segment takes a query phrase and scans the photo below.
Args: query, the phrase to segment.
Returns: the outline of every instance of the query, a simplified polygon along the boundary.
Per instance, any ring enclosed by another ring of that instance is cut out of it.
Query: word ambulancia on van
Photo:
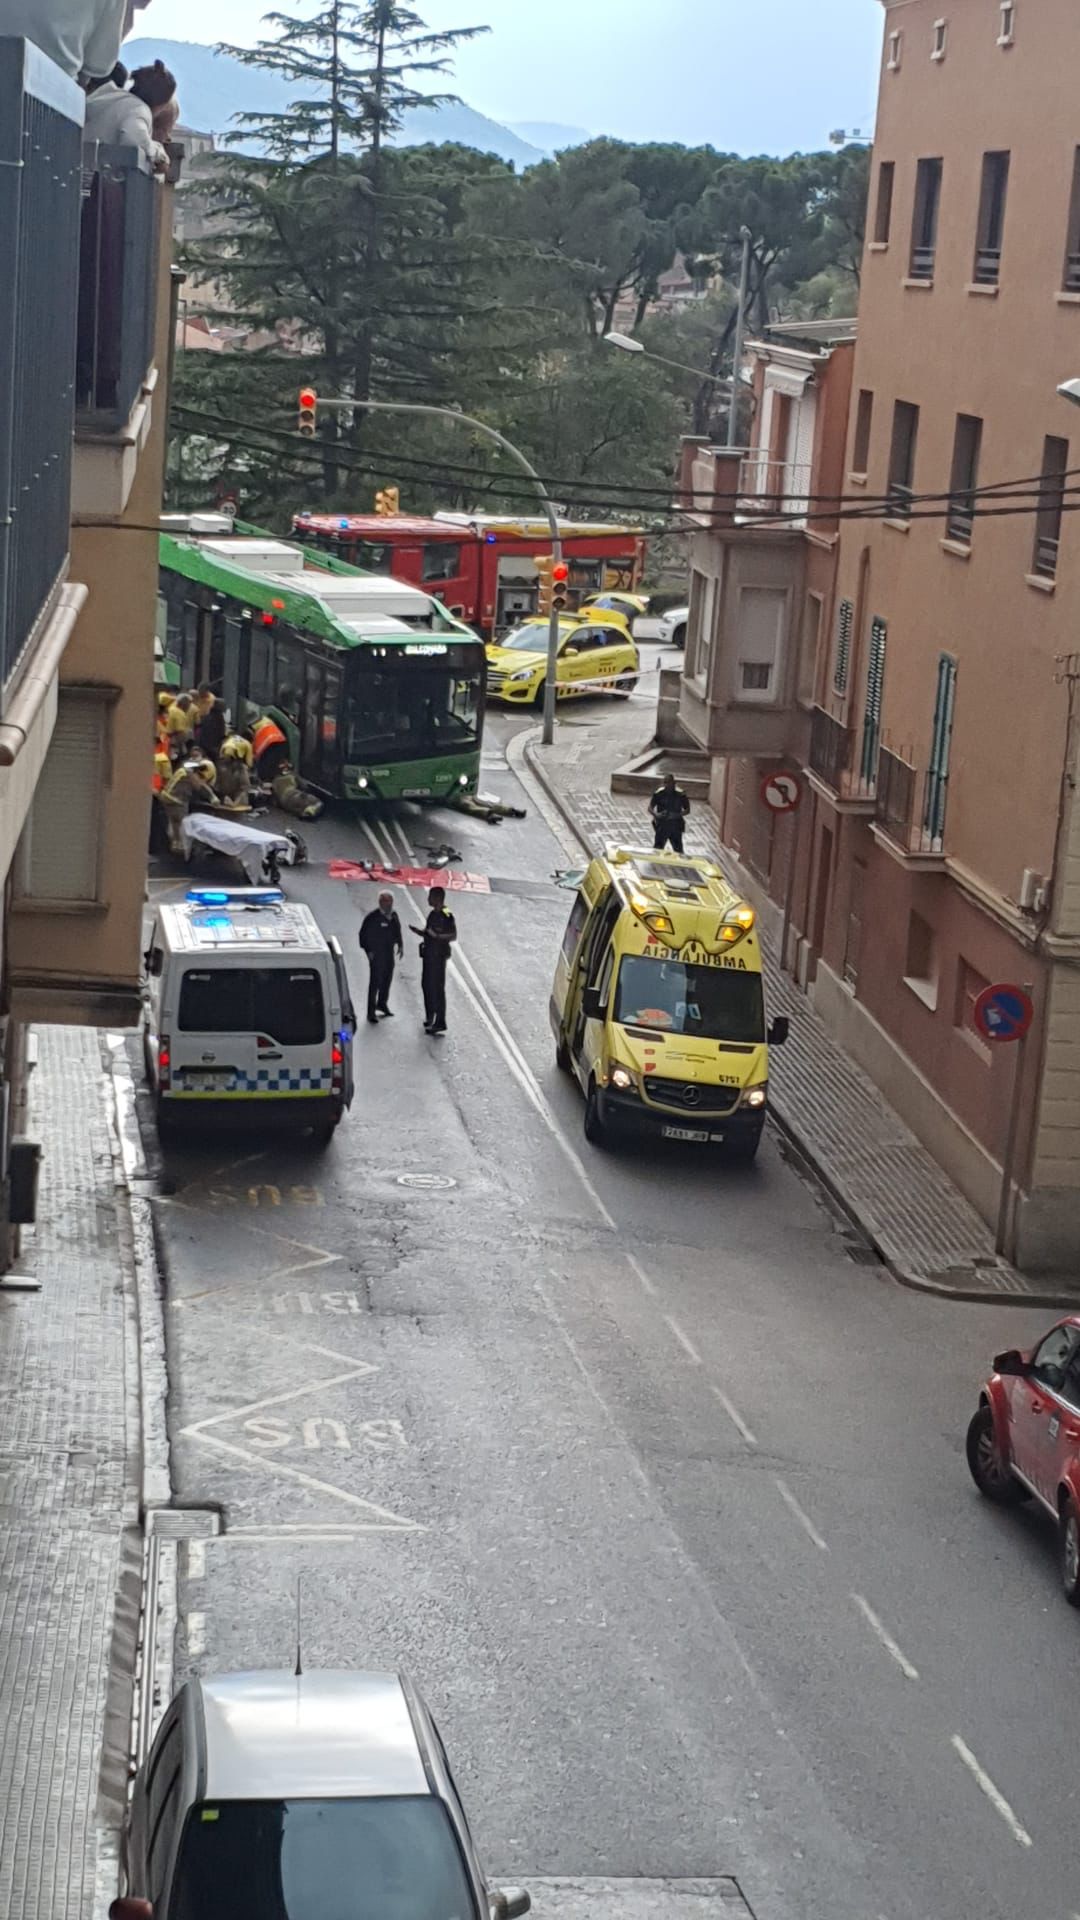
[[[597,1145],[619,1132],[651,1135],[670,1140],[723,1145],[730,1157],[750,1161],[757,1152],[768,1106],[768,1048],[787,1039],[788,1019],[779,1015],[766,1030],[761,958],[754,909],[732,889],[717,864],[696,857],[610,847],[582,875],[557,964],[550,1005],[558,1065],[577,1079],[585,1096],[585,1136]]]
[[[161,1136],[181,1126],[227,1117],[246,1125],[277,1124],[313,1132],[318,1142],[327,1144],[353,1096],[352,1043],[356,1024],[342,952],[336,938],[324,936],[309,909],[271,888],[194,888],[183,902],[159,906],[145,959],[147,1014],[144,1054]]]

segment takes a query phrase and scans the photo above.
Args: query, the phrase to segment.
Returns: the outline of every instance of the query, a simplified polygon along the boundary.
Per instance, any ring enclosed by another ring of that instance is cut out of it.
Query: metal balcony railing
[[[974,275],[975,284],[988,286],[997,285],[1000,279],[1001,251],[1000,247],[979,249],[976,256]]]
[[[946,537],[959,544],[970,545],[973,532],[975,516],[975,507],[969,496],[957,496],[949,501],[946,516]]]
[[[78,424],[87,431],[113,432],[127,423],[153,359],[156,291],[158,209],[161,196],[147,158],[131,147],[88,145],[83,152],[83,198],[80,250],[77,379]]]
[[[1063,286],[1063,290],[1073,292],[1080,292],[1080,252],[1070,252],[1066,258]]]
[[[910,484],[889,480],[887,501],[889,514],[895,518],[910,518],[912,509],[913,490]]]
[[[1058,536],[1040,535],[1036,537],[1033,561],[1033,570],[1036,575],[1053,580],[1057,573],[1060,540]]]
[[[918,280],[932,281],[934,272],[936,250],[936,246],[917,246],[912,249],[909,270],[909,277]]]
[[[77,89],[37,48],[20,39],[0,38],[0,511],[0,698],[65,572],[69,546],[81,140],[81,103]]]
[[[764,451],[752,451],[744,457],[740,465],[738,488],[738,506],[740,511],[755,512],[781,511],[798,513],[806,510],[811,483],[811,466],[809,462],[772,461]]]
[[[865,737],[857,766],[855,752],[857,740],[855,731],[817,705],[812,714],[809,769],[840,798],[855,801],[870,801],[874,799],[876,782],[876,738],[867,746]]]
[[[948,776],[946,771],[931,769],[921,776],[917,768],[892,751],[882,748],[878,757],[876,804],[876,823],[901,850],[912,855],[932,856],[943,852]]]

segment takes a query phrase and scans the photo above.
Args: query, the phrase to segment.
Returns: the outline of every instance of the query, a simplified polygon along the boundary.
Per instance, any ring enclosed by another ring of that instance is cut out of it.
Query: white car
[[[685,647],[689,612],[689,605],[671,609],[660,618],[658,638],[661,645],[672,645],[681,649]]]

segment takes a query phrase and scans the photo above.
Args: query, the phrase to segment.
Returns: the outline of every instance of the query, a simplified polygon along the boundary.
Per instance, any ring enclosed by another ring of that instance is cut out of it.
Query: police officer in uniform
[[[662,849],[668,845],[678,854],[683,853],[683,838],[686,819],[690,810],[690,803],[687,795],[676,783],[674,775],[668,772],[663,783],[654,793],[649,804],[649,811],[654,823],[654,849]]]
[[[377,906],[364,917],[359,933],[359,943],[369,961],[369,977],[367,1017],[369,1023],[376,1024],[380,1013],[387,1017],[393,1017],[387,1001],[393,978],[395,960],[403,957],[402,933],[399,919],[393,905],[393,896],[388,890],[379,893]]]
[[[446,1033],[446,971],[452,945],[458,937],[455,918],[445,905],[445,888],[435,885],[428,893],[429,913],[423,929],[411,925],[411,930],[421,938],[422,985],[425,1013],[424,1028],[429,1034],[440,1035]]]

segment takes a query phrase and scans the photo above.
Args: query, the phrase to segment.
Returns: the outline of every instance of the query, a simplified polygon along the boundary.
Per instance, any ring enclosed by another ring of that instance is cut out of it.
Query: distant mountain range
[[[299,89],[272,72],[246,65],[203,44],[141,38],[127,42],[122,54],[129,69],[160,58],[176,76],[182,123],[193,130],[221,136],[234,129],[237,112],[276,112],[284,110]],[[582,129],[543,123],[500,124],[462,103],[414,110],[407,115],[397,140],[402,145],[451,142],[498,155],[520,169],[536,164],[560,148],[580,144],[592,136]]]

